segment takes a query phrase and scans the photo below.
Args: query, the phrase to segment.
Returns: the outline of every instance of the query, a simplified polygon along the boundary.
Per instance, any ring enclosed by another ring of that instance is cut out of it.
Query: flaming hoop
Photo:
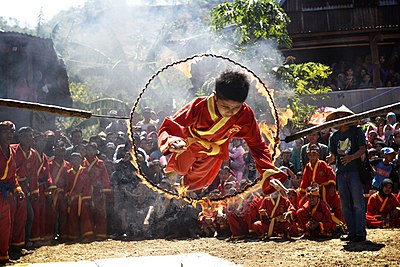
[[[273,145],[272,158],[274,158],[278,148],[279,142],[279,138],[280,124],[278,112],[271,93],[259,77],[251,70],[247,67],[227,57],[208,53],[203,54],[197,54],[178,61],[173,62],[159,69],[156,73],[152,75],[143,88],[137,98],[130,113],[129,133],[129,137],[133,146],[130,153],[132,157],[131,163],[133,164],[138,171],[138,176],[144,184],[154,191],[165,195],[170,198],[178,199],[182,199],[190,203],[205,202],[211,203],[238,197],[242,197],[246,194],[252,191],[261,179],[258,177],[250,184],[246,185],[242,191],[231,195],[227,195],[219,198],[211,198],[207,197],[197,198],[191,198],[186,195],[184,189],[177,193],[169,191],[160,187],[147,178],[143,173],[140,167],[137,163],[136,146],[134,140],[134,124],[132,126],[134,114],[143,95],[151,83],[159,74],[172,67],[197,59],[201,59],[207,57],[214,58],[227,61],[243,69],[252,75],[257,80],[257,89],[263,88],[268,96],[267,100],[273,110],[273,115],[275,120],[276,132],[275,136],[273,136]]]

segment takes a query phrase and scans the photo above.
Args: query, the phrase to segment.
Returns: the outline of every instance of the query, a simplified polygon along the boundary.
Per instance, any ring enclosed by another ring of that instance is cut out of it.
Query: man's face
[[[75,132],[72,134],[72,138],[71,139],[73,140],[71,140],[74,145],[76,145],[81,144],[82,140],[82,134],[79,132]]]
[[[311,144],[316,144],[318,139],[318,134],[316,133],[311,133],[313,134],[309,134],[308,133],[307,138]]]
[[[229,170],[228,170],[222,169],[224,170],[220,170],[220,176],[221,180],[226,181],[229,177]]]
[[[293,192],[289,192],[287,195],[290,202],[291,203],[296,203],[297,195],[297,194]]]
[[[0,139],[3,144],[3,142],[8,145],[11,143],[11,142],[13,138],[15,131],[11,129],[7,129],[5,130],[1,130],[0,133]]]
[[[244,103],[234,101],[232,100],[220,99],[216,98],[216,105],[219,112],[224,118],[229,118],[238,113],[241,108],[243,104]]]
[[[78,168],[80,164],[81,166],[82,161],[82,158],[79,156],[75,156],[75,155],[71,157],[71,164],[76,168],[77,166]]]
[[[54,150],[54,154],[56,158],[63,158],[63,160],[66,154],[66,150],[65,147],[56,147]]]
[[[309,161],[312,165],[316,163],[319,158],[319,153],[315,152],[310,152],[306,154],[308,155],[307,156],[309,160]]]
[[[386,154],[384,155],[385,161],[389,162],[393,162],[394,159],[396,154],[394,153],[389,153],[391,154]]]
[[[307,200],[308,198],[309,203],[311,206],[315,206],[317,204],[319,197],[320,196],[311,195],[307,195]]]
[[[42,150],[45,148],[46,144],[46,138],[43,136],[39,136],[41,137],[36,137],[35,140],[35,148],[40,151],[44,151]]]
[[[22,133],[21,133],[19,137],[20,143],[21,145],[32,146],[33,144],[33,133],[31,132],[24,132]]]
[[[86,155],[90,157],[92,157],[96,155],[97,155],[97,149],[95,147],[91,146],[87,146],[86,149]]]

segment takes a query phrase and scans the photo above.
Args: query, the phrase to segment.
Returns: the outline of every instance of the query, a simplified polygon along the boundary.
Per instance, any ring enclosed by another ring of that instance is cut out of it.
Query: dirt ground
[[[249,240],[230,242],[213,238],[202,238],[190,240],[152,240],[123,242],[109,239],[105,241],[86,244],[60,244],[49,246],[44,246],[32,251],[27,252],[16,261],[20,263],[32,263],[62,261],[76,261],[112,258],[146,256],[157,255],[166,255],[201,252],[205,252],[244,266],[400,266],[400,229],[380,229],[376,230],[368,230],[368,241],[360,243],[347,243],[338,239],[318,240],[298,239],[294,240],[272,239],[268,241]]]

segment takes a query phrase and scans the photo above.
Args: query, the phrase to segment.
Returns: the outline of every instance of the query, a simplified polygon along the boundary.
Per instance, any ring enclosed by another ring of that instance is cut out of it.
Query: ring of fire
[[[130,140],[132,144],[132,148],[130,153],[132,157],[131,163],[138,170],[137,175],[141,181],[141,182],[154,191],[164,195],[169,198],[182,199],[190,203],[203,202],[215,202],[243,196],[251,191],[257,185],[261,177],[257,177],[252,183],[247,185],[243,190],[231,195],[227,195],[222,197],[209,199],[209,197],[204,197],[195,199],[187,196],[183,193],[177,193],[169,191],[158,186],[158,185],[147,179],[137,162],[136,146],[134,140],[134,133],[133,116],[144,93],[152,82],[159,74],[168,69],[177,65],[185,63],[196,59],[200,59],[205,57],[209,57],[230,62],[230,63],[243,69],[252,75],[257,81],[257,87],[264,89],[267,94],[267,99],[273,111],[273,115],[275,120],[276,132],[275,136],[273,136],[272,151],[272,158],[274,158],[276,152],[279,144],[279,135],[280,125],[278,111],[276,107],[270,91],[258,76],[251,70],[247,67],[227,57],[208,53],[203,54],[197,54],[178,61],[176,61],[166,65],[153,74],[140,92],[132,108],[130,115],[129,131],[128,131]]]

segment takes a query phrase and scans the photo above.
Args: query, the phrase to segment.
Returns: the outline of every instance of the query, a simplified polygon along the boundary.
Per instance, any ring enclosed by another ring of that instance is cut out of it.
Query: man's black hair
[[[245,102],[248,95],[249,87],[250,85],[246,75],[242,73],[235,71],[226,71],[221,74],[216,80],[215,89],[217,98],[220,99],[231,100],[242,103]]]
[[[18,133],[20,135],[26,132],[31,133],[33,133],[33,129],[32,128],[28,126],[24,126],[24,127],[19,128]]]
[[[82,134],[81,135],[83,134],[81,129],[76,127],[74,128],[73,129],[70,133],[71,137],[75,132]]]

